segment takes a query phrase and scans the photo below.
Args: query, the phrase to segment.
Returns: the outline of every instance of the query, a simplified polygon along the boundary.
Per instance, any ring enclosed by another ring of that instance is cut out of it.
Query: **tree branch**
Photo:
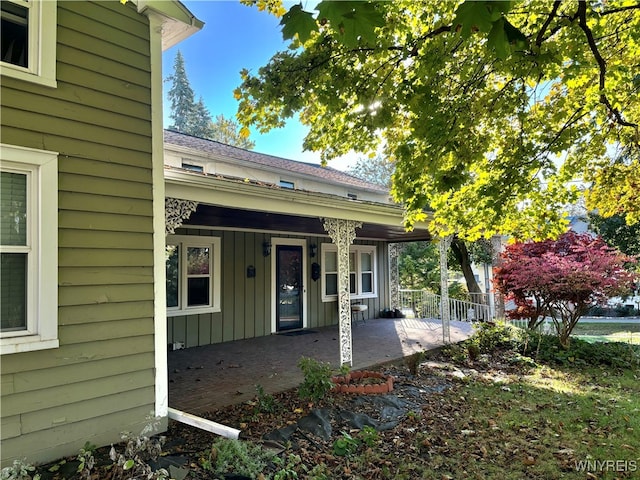
[[[640,4],[635,4],[637,5],[631,5],[617,8],[609,10],[604,11],[600,13],[601,16],[618,13],[625,11],[636,9],[640,9]]]
[[[584,33],[591,51],[598,65],[599,71],[599,84],[600,96],[599,100],[609,111],[615,120],[619,125],[631,127],[635,128],[636,132],[636,139],[638,136],[638,124],[625,120],[620,111],[611,104],[605,92],[607,65],[600,52],[592,32],[587,23],[586,11],[587,7],[586,1],[579,2],[577,14],[578,18],[578,24],[580,28]]]
[[[552,11],[549,14],[542,26],[536,37],[535,44],[536,46],[540,47],[543,42],[544,38],[543,38],[546,31],[554,17],[555,17],[561,3],[561,0],[556,0],[553,5]]]

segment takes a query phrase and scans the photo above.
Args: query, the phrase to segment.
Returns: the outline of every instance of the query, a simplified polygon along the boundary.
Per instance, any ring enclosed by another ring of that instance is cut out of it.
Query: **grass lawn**
[[[453,478],[492,479],[573,479],[596,478],[600,479],[635,478],[640,474],[640,393],[637,370],[610,371],[600,368],[559,368],[537,367],[530,374],[522,376],[508,376],[498,381],[471,381],[446,399],[442,406],[444,412],[450,413],[449,433],[446,437],[447,448],[433,456],[431,464],[439,467],[433,471],[422,473],[422,478],[432,479]]]
[[[579,321],[574,330],[573,335],[586,341],[591,342],[623,342],[635,344],[640,344],[640,321],[632,321],[621,319],[619,323],[604,323],[597,322]]]

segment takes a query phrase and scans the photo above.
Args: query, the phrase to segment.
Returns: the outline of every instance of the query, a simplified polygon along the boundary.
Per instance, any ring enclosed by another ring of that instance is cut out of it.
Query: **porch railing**
[[[535,330],[539,333],[548,334],[554,332],[554,326],[552,321],[548,317],[542,322],[541,322]],[[528,330],[528,319],[510,319],[507,323],[517,327],[524,330]]]
[[[417,318],[441,318],[441,296],[425,290],[419,290],[399,289],[400,303],[400,309],[405,315]],[[451,320],[465,321],[486,321],[491,319],[491,314],[489,305],[485,304],[449,298],[449,311]]]

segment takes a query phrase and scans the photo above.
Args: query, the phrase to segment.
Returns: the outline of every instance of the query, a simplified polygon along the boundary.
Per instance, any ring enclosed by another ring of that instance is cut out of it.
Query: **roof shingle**
[[[170,130],[164,130],[164,143],[189,148],[206,153],[229,159],[252,163],[260,166],[288,171],[317,178],[320,181],[343,185],[380,193],[389,193],[386,188],[377,184],[361,179],[331,167],[316,164],[297,161],[260,153],[248,150],[214,141],[193,136]]]

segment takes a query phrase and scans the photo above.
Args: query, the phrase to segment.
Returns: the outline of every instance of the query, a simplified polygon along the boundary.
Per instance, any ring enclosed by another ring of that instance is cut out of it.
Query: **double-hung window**
[[[367,245],[351,245],[349,253],[349,289],[352,299],[365,298],[377,297],[376,286],[376,247]],[[338,255],[336,246],[331,244],[322,244],[322,295],[323,301],[333,301],[337,299],[338,287]]]
[[[53,0],[1,0],[0,5],[0,70],[2,75],[17,78],[52,87],[56,87],[56,24],[57,2]]]
[[[4,354],[58,347],[57,298],[58,277],[57,224],[57,153],[8,145],[0,143],[0,352]]]
[[[167,238],[166,255],[166,292],[167,312],[170,316],[220,311],[220,238],[215,237],[182,236],[174,235]]]

